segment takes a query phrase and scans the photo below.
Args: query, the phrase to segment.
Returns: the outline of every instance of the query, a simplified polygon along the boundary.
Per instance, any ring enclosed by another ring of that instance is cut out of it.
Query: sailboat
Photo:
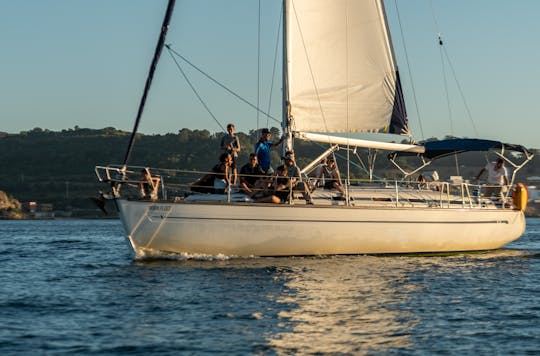
[[[356,139],[351,133],[364,132],[410,135],[402,90],[382,0],[283,0],[283,76],[282,127],[285,137],[283,151],[294,150],[294,140],[305,140],[328,145],[328,149],[301,170],[306,175],[324,158],[339,150],[351,153],[363,148],[388,151],[390,159],[403,177],[395,181],[371,181],[364,187],[348,177],[344,180],[344,196],[337,200],[330,191],[316,190],[311,193],[311,205],[293,193],[290,201],[284,204],[256,203],[249,196],[229,190],[223,194],[175,194],[173,180],[162,175],[159,184],[159,198],[142,199],[128,195],[129,186],[142,184],[138,177],[141,167],[131,167],[127,164],[148,91],[165,39],[175,0],[170,0],[125,160],[123,164],[96,167],[97,178],[111,187],[110,197],[114,200],[131,246],[136,253],[155,251],[195,254],[241,256],[278,256],[347,254],[426,253],[496,249],[520,237],[525,230],[526,189],[519,185],[514,190],[514,200],[508,192],[502,202],[478,195],[478,187],[458,178],[445,182],[437,182],[437,189],[423,189],[408,180],[438,158],[470,151],[491,151],[514,167],[511,179],[513,185],[516,172],[532,159],[532,154],[524,147],[492,140],[466,139],[443,140],[421,144]],[[402,156],[414,156],[420,159],[419,167],[407,170],[398,163]]]

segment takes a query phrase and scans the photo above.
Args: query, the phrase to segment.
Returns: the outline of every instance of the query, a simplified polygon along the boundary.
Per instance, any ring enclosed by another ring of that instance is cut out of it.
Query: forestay
[[[397,70],[393,56],[391,42],[386,22],[382,0],[366,1],[344,0],[287,0],[287,76],[292,130],[312,132],[383,132],[401,134],[408,134],[406,114]]]

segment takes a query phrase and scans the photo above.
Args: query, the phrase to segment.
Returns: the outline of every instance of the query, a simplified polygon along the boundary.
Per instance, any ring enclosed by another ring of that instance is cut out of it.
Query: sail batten
[[[361,1],[347,0],[287,0],[287,60],[288,86],[291,121],[294,130],[313,132],[388,132],[401,134],[408,133],[406,116],[398,76],[386,23],[382,0]]]

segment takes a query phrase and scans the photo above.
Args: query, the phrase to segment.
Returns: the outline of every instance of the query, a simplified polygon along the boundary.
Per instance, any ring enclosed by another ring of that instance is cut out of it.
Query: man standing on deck
[[[270,141],[271,133],[268,128],[263,128],[261,132],[262,134],[260,140],[256,143],[254,151],[257,156],[258,160],[260,166],[266,174],[272,174],[273,172],[271,165],[270,149],[279,145],[284,141],[285,137],[286,136],[282,136],[279,141],[275,142]]]
[[[504,202],[504,196],[505,190],[502,189],[509,185],[509,181],[506,167],[504,167],[504,161],[502,158],[498,158],[495,162],[490,162],[480,171],[476,177],[477,181],[486,170],[488,174],[487,182],[488,186],[486,186],[484,196],[490,199],[492,195],[497,196],[500,200]]]

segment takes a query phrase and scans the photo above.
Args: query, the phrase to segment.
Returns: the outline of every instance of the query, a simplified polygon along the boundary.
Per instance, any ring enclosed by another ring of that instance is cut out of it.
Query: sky
[[[385,4],[397,60],[402,78],[411,130],[416,140],[448,135],[494,139],[540,148],[538,136],[538,84],[540,80],[540,22],[536,19],[540,11],[540,0],[386,0]],[[16,133],[38,127],[57,131],[77,126],[96,129],[110,127],[131,131],[166,5],[166,0],[0,0],[0,131]],[[272,77],[281,1],[261,0],[260,43],[258,39],[259,0],[177,0],[167,42],[177,51],[246,100],[280,118],[281,66],[278,58],[277,74]],[[229,122],[235,123],[238,132],[279,125],[219,88],[182,62],[182,68],[216,119],[206,111],[182,76],[168,52],[164,50],[139,130],[145,134],[176,132],[182,128],[201,129],[217,132]],[[441,32],[448,60],[437,44],[437,34]]]

